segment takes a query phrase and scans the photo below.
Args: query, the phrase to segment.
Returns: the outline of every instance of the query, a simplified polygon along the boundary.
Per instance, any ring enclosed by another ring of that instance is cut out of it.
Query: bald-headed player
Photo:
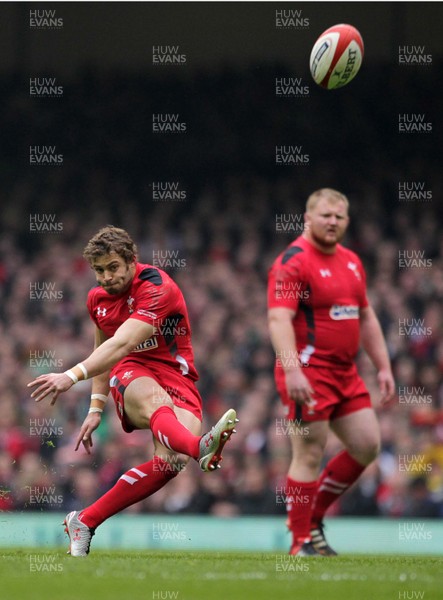
[[[184,298],[176,283],[163,271],[155,266],[138,262],[136,246],[126,230],[107,225],[87,243],[84,254],[95,274],[98,285],[89,292],[87,302],[88,311],[95,326],[95,349],[87,358],[64,373],[41,375],[27,386],[36,388],[31,395],[38,402],[50,394],[53,405],[58,396],[80,380],[92,378],[91,406],[78,435],[75,450],[82,444],[89,454],[93,445],[92,435],[99,425],[104,406],[111,391],[123,430],[129,433],[136,429],[151,429],[155,450],[153,459],[129,469],[108,492],[91,505],[67,515],[65,523],[70,540],[70,555],[83,556],[89,553],[91,539],[97,527],[111,516],[156,492],[175,476],[191,457],[198,461],[202,471],[213,471],[219,466],[223,446],[235,430],[236,412],[229,409],[208,433],[201,435],[202,401],[195,385],[198,375],[194,365],[189,318]]]
[[[325,187],[313,193],[307,200],[304,232],[277,258],[269,272],[268,297],[268,317],[271,340],[276,354],[275,379],[288,419],[295,422],[296,426],[288,427],[292,450],[292,458],[287,479],[286,498],[289,528],[292,534],[291,554],[303,556],[312,555],[336,555],[324,537],[323,518],[328,507],[355,482],[363,471],[378,455],[380,444],[379,427],[368,392],[358,373],[354,362],[360,346],[366,351],[376,368],[382,405],[393,398],[395,386],[387,350],[379,322],[367,299],[365,272],[358,256],[340,244],[349,223],[347,198],[341,193]],[[344,450],[331,459],[320,475],[320,467],[330,427],[344,445]]]

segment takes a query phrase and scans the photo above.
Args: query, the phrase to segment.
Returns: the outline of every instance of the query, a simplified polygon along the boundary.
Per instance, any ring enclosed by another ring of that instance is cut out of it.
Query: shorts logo
[[[154,349],[158,347],[158,341],[156,336],[154,336],[142,342],[133,349],[132,352],[139,352],[146,351]]]
[[[359,307],[351,305],[346,306],[338,305],[333,305],[329,311],[329,315],[333,320],[337,320],[358,319],[359,317]]]
[[[106,316],[107,310],[108,309],[104,308],[98,307],[97,310],[97,316]]]
[[[306,404],[306,405],[308,409],[308,414],[311,415],[315,414],[315,406],[317,403],[317,401],[312,399],[309,403]]]
[[[122,379],[123,380],[132,378],[133,373],[132,369],[131,371],[127,371],[123,374]]]

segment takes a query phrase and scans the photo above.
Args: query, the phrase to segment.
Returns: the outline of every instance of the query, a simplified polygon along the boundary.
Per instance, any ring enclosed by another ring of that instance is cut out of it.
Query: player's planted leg
[[[87,556],[89,553],[91,540],[96,531],[92,528],[90,528],[79,519],[80,511],[71,511],[66,517],[63,524],[65,525],[65,531],[68,535],[70,540],[70,547],[68,553],[75,557],[80,557]]]

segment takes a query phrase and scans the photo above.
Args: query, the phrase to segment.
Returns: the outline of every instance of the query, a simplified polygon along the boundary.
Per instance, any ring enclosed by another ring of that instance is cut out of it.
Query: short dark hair
[[[83,253],[83,257],[90,263],[96,258],[114,252],[124,259],[126,263],[130,263],[137,259],[137,249],[136,245],[130,236],[125,230],[111,225],[107,225],[99,230],[89,241],[85,247]]]

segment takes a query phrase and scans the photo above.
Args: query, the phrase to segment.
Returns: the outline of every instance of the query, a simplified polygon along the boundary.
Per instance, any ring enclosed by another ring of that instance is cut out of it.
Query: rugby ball
[[[315,43],[310,56],[310,68],[312,77],[317,84],[327,89],[336,89],[345,86],[357,75],[363,59],[364,49],[362,37],[356,28],[348,24],[338,24],[328,29],[322,33]]]

